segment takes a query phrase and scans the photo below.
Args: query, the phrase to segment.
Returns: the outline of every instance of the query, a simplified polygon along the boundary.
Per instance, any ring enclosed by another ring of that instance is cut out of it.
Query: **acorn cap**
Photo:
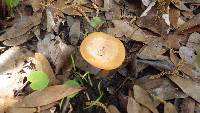
[[[125,49],[123,43],[118,39],[112,36],[102,32],[95,32],[90,34],[82,41],[82,42],[80,46],[80,52],[83,58],[90,64],[98,68],[106,70],[111,70],[116,68],[120,66],[123,62],[125,58]]]

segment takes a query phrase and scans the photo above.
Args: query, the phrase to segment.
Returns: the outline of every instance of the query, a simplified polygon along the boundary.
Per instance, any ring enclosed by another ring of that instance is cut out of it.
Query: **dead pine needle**
[[[92,3],[92,5],[96,11],[96,16],[100,15],[99,14],[99,7],[94,3]]]
[[[151,79],[159,79],[160,77],[167,76],[179,76],[184,78],[185,77],[178,72],[180,71],[184,64],[184,60],[182,58],[181,61],[176,65],[175,69],[174,69],[171,71],[163,71],[160,73],[156,75],[154,75],[148,78]]]
[[[106,113],[111,113],[106,106],[102,103],[98,101],[90,101],[92,102],[87,102],[86,105],[91,105],[92,104],[98,106],[96,107],[100,107],[103,108]]]
[[[89,18],[86,14],[79,6],[75,5],[71,5],[72,9],[73,8],[83,15],[87,22],[90,23],[90,19]]]

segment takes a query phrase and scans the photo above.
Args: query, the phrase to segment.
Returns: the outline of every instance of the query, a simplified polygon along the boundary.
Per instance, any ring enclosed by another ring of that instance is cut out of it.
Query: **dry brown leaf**
[[[20,45],[34,37],[33,31],[35,30],[31,30],[30,32],[20,36],[20,37],[9,39],[4,41],[3,44],[7,46],[16,46]]]
[[[78,43],[80,36],[81,31],[80,30],[80,22],[77,18],[75,21],[74,19],[74,22],[71,27],[69,33],[69,41],[70,41],[72,45],[76,45]]]
[[[141,105],[141,113],[152,113],[149,109]]]
[[[169,76],[167,77],[171,79],[169,80],[171,80],[181,88],[183,92],[187,94],[189,96],[190,96],[198,102],[200,102],[200,89],[199,91],[200,87],[200,84],[191,80],[192,79],[188,79],[177,76]]]
[[[195,80],[199,77],[199,73],[194,70],[194,66],[189,64],[184,63],[184,64],[180,69],[181,71],[190,77],[194,80]],[[173,50],[170,50],[170,58],[172,62],[176,65],[182,60],[178,58],[175,54]]]
[[[194,16],[193,12],[189,11],[181,11],[181,14],[186,18],[190,19],[194,17],[195,15]]]
[[[178,113],[174,105],[168,102],[166,103],[164,103],[164,113]]]
[[[143,89],[139,86],[138,85],[134,85],[133,90],[134,88],[134,97],[136,101],[137,102],[141,104],[146,107],[154,113],[159,113],[154,104],[152,99],[148,93]]]
[[[79,5],[85,5],[89,3],[91,1],[87,0],[74,0],[73,3]]]
[[[141,42],[148,44],[148,43],[156,38],[157,38],[157,37],[150,35],[146,35],[143,31],[143,30],[139,28],[135,31],[134,32],[131,36],[130,38],[133,40]]]
[[[49,84],[52,85],[52,84],[56,84],[57,82],[57,80],[54,73],[52,68],[51,67],[51,66],[46,58],[43,54],[39,53],[35,53],[35,57],[31,59],[33,59],[33,61],[32,61],[35,65],[36,70],[42,71],[46,73],[48,75],[50,82]]]
[[[4,111],[5,111],[10,107],[14,105],[15,103],[19,101],[19,99],[17,98],[11,97],[8,95],[4,97],[0,97],[0,113],[4,113]]]
[[[60,37],[54,35],[49,33],[50,34],[46,34],[44,39],[40,41],[39,42],[37,46],[38,48],[38,52],[42,53],[45,57],[49,59],[55,66],[55,72],[57,73],[68,66],[69,66],[69,61],[70,55],[74,49],[73,48],[72,46],[69,46],[62,42],[62,39],[61,41]]]
[[[41,4],[45,1],[41,0],[30,0],[31,4],[33,8],[33,11],[36,12],[41,9],[42,9],[42,5]]]
[[[195,101],[189,97],[187,99],[186,97],[183,101],[181,108],[181,113],[195,113]]]
[[[76,8],[75,9],[73,5],[68,7],[67,7],[63,9],[63,13],[65,14],[72,15],[83,16]],[[92,12],[95,11],[91,9],[83,6],[78,6],[84,13]]]
[[[181,1],[183,0],[171,0],[171,3],[175,5],[178,9],[185,11],[192,11],[190,9],[185,6],[184,2]]]
[[[6,112],[7,113],[33,113],[37,111],[37,109],[35,108],[18,108],[13,107],[9,108]]]
[[[180,10],[173,6],[170,6],[169,13],[169,17],[171,26],[175,28],[179,27],[177,25],[180,14]]]
[[[164,35],[167,34],[168,29],[169,27],[163,18],[158,16],[156,12],[157,11],[150,11],[147,16],[144,16],[137,19],[136,24],[141,28],[145,28],[155,33],[160,35]]]
[[[154,60],[161,59],[159,60],[164,59],[165,56],[161,55],[167,51],[167,49],[163,48],[163,45],[162,40],[158,39],[155,39],[149,43],[147,44],[149,45],[143,46],[143,47],[140,51],[138,55],[137,56],[142,59],[149,59]]]
[[[185,3],[189,3],[196,4],[200,4],[200,0],[181,0]]]
[[[127,113],[141,113],[141,108],[140,104],[137,103],[134,99],[135,98],[129,97],[128,98],[127,111]]]
[[[131,37],[131,36],[134,32],[135,31],[139,28],[137,26],[131,27],[128,22],[120,20],[112,20],[113,24],[114,24],[114,28],[109,28],[107,29],[108,33],[116,37],[123,37],[121,36]]]
[[[200,21],[199,17],[200,19],[200,14],[195,15],[192,19],[191,19],[185,23],[180,26],[177,30],[176,32],[180,34],[188,33],[191,32],[195,32],[196,29],[198,31],[199,30],[198,27],[199,29],[198,25],[200,25]]]
[[[121,6],[117,4],[118,3],[113,0],[103,0],[104,2],[103,1],[104,5],[103,8],[100,10],[105,11],[105,15],[107,20],[117,20],[121,18]]]
[[[58,15],[62,17],[64,16],[63,13],[69,15],[73,15],[82,16],[81,12],[78,11],[77,8],[81,9],[81,11],[85,13],[88,12],[93,12],[93,10],[83,6],[79,4],[74,5],[72,2],[72,5],[68,5],[64,3],[66,3],[65,0],[57,0],[54,6],[51,6],[56,8],[53,8],[54,12],[54,14]],[[76,2],[78,0],[74,1]]]
[[[90,0],[98,6],[101,7],[103,4],[103,0]]]
[[[176,98],[183,98],[187,96],[188,95],[185,95],[182,91],[178,90],[177,86],[175,85],[169,80],[165,78],[151,79],[149,78],[152,76],[146,76],[141,78],[140,78],[136,80],[136,83],[145,89],[152,94],[155,95],[164,100],[168,100]]]
[[[173,63],[173,64],[177,65],[180,61],[180,59],[175,55],[175,51],[171,49],[170,52],[170,59]]]
[[[200,43],[200,34],[196,32],[195,32],[190,35],[187,43],[186,46],[190,48],[196,48]]]
[[[82,89],[75,87],[68,87],[64,85],[54,85],[56,86],[52,86],[45,88],[46,89],[40,91],[36,91],[28,95],[22,99],[23,100],[19,102],[14,106],[19,107],[37,107],[46,105],[52,103],[61,99],[71,94],[73,94],[78,92]]]
[[[200,112],[200,105],[197,101],[195,105],[195,110],[197,113]]]
[[[194,80],[197,80],[197,82],[200,78],[199,79],[200,73],[199,74],[198,70],[195,70],[194,65],[186,64],[186,62],[180,70],[190,77]]]
[[[108,109],[110,112],[111,113],[120,113],[118,109],[113,105],[109,105],[108,108]]]
[[[4,34],[0,36],[0,41],[9,40],[19,38],[24,37],[23,35],[27,34],[25,33],[30,33],[32,29],[40,24],[41,20],[41,14],[36,14],[32,16],[25,16],[23,17],[17,22],[9,29]],[[27,41],[29,39],[25,40],[24,38],[23,42]],[[31,37],[26,37],[29,38]]]
[[[49,109],[54,107],[59,104],[59,101],[57,101],[40,107],[40,109],[41,111],[49,110]],[[40,112],[43,113],[43,112]],[[44,112],[45,113],[45,112]]]
[[[157,60],[146,59],[145,61],[145,59],[141,59],[137,60],[138,63],[142,63],[143,64],[152,66],[159,70],[173,70],[175,66],[169,59],[168,57],[162,57],[164,58],[160,57],[160,61],[159,59]]]
[[[187,35],[182,35],[174,34],[170,34],[167,36],[167,40],[163,43],[167,43],[166,44],[168,48],[172,48],[179,49],[181,47],[181,43],[185,42],[187,38]]]
[[[150,65],[154,67],[159,69],[172,70],[174,67],[173,63],[170,61],[168,57],[163,55],[167,50],[168,49],[164,46],[162,38],[157,38],[153,40],[148,43],[147,44],[147,45],[142,47],[138,53],[137,55],[139,59],[138,62]]]

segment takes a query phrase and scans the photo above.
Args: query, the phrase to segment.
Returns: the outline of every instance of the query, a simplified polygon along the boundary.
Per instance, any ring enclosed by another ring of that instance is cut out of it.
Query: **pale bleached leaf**
[[[69,62],[70,56],[71,54],[74,49],[73,47],[66,44],[62,42],[62,39],[61,41],[60,37],[54,35],[49,33],[50,34],[46,34],[44,39],[40,41],[39,42],[37,46],[38,48],[38,52],[42,53],[45,57],[49,59],[51,63],[52,62],[55,66],[55,72],[58,73],[63,68],[64,68],[70,64],[70,60]]]

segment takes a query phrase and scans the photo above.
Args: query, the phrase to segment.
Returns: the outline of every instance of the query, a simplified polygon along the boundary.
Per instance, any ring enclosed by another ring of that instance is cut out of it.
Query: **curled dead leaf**
[[[111,113],[120,113],[118,109],[113,105],[109,105],[108,108],[110,112]]]
[[[6,112],[7,113],[33,113],[37,111],[37,109],[35,108],[20,108],[13,107],[9,108]]]
[[[137,102],[142,105],[146,107],[154,113],[159,113],[155,106],[151,97],[144,89],[137,85],[134,85],[133,90],[134,88],[134,97],[136,101]]]
[[[184,34],[192,32],[199,31],[199,29],[198,25],[200,25],[200,14],[195,15],[192,19],[191,19],[185,23],[180,26],[177,30],[176,32],[180,34]]]
[[[30,33],[30,32],[32,29],[40,24],[42,15],[40,14],[36,14],[32,16],[25,16],[23,17],[19,20],[9,29],[2,35],[0,37],[0,41],[15,39],[16,41],[16,38],[20,38],[24,36],[26,33]],[[24,37],[22,41],[22,39],[20,40],[21,42],[19,43],[23,43],[28,40],[31,37],[27,37],[24,39]],[[28,38],[27,40],[26,38],[27,38]]]
[[[150,11],[147,16],[144,16],[137,19],[136,24],[141,28],[145,28],[153,32],[154,33],[161,35],[163,35],[167,34],[167,32],[169,27],[163,18],[158,16],[156,12],[157,11]]]
[[[193,98],[188,97],[184,99],[182,105],[181,109],[181,113],[195,113],[195,102],[196,104],[195,100],[191,99]]]
[[[186,95],[182,92],[183,91],[178,90],[176,85],[175,85],[169,80],[163,77],[162,79],[162,77],[157,79],[148,79],[152,76],[147,76],[140,78],[136,80],[136,83],[147,90],[149,92],[154,95],[155,95],[164,100],[168,100],[176,98],[184,98],[188,96]]]
[[[166,103],[164,103],[164,113],[178,113],[174,105],[168,102]]]
[[[171,26],[175,28],[179,27],[177,26],[179,17],[180,15],[180,10],[173,6],[170,6],[169,13],[169,17]]]
[[[183,92],[190,96],[198,102],[200,102],[200,89],[199,91],[200,87],[200,84],[191,80],[192,79],[188,79],[177,76],[169,76],[167,77],[171,80],[181,88]]]
[[[49,85],[50,84],[51,85],[52,84],[56,84],[57,82],[57,80],[54,73],[52,68],[51,67],[51,66],[46,58],[43,54],[39,53],[35,53],[35,57],[31,59],[34,61],[32,61],[35,65],[36,70],[45,72],[48,76],[50,81]]]
[[[138,29],[139,28],[135,25],[134,27],[130,26],[128,22],[120,20],[112,20],[113,24],[114,24],[114,28],[108,28],[108,30],[107,30],[109,34],[110,34],[116,37],[123,37],[121,36],[131,37],[132,34],[134,34],[132,33]]]
[[[51,86],[40,91],[36,91],[28,95],[22,99],[23,100],[15,104],[16,107],[37,107],[46,105],[52,103],[61,99],[69,95],[79,92],[81,89],[82,88],[72,87],[68,87],[64,85],[54,85],[56,86]]]
[[[140,104],[135,101],[134,98],[130,97],[128,97],[127,111],[127,113],[141,113],[141,108]]]

